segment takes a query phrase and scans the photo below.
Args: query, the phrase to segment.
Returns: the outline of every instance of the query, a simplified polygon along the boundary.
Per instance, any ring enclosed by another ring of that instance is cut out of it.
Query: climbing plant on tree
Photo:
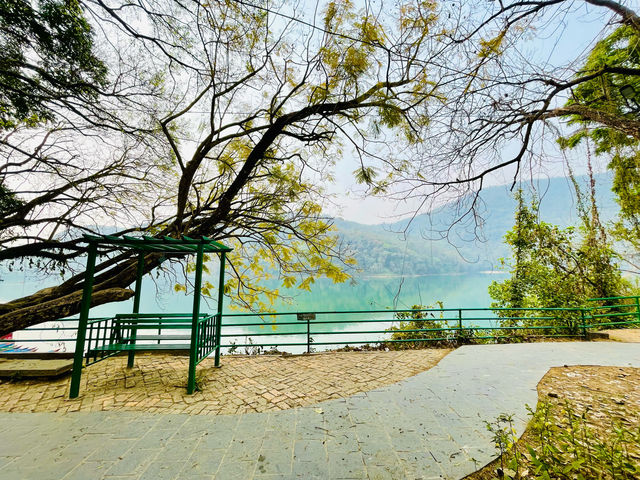
[[[571,115],[569,123],[576,130],[558,141],[564,149],[572,149],[588,141],[595,145],[595,154],[610,157],[609,168],[614,172],[613,191],[620,206],[619,218],[613,230],[615,237],[626,242],[632,249],[625,254],[625,259],[636,265],[640,249],[640,132],[637,128],[640,124],[640,52],[640,30],[625,25],[620,27],[614,32],[599,42],[591,52],[584,66],[584,71],[597,71],[607,68],[615,70],[576,86],[567,104],[567,108],[579,107],[591,111],[589,115]],[[631,95],[635,94],[637,98],[625,98],[622,93],[626,90]],[[600,117],[609,119],[608,123],[599,121]]]
[[[521,190],[516,193],[518,205],[513,228],[505,236],[505,242],[512,248],[512,258],[500,260],[510,270],[511,276],[502,282],[493,281],[488,291],[494,302],[491,307],[522,309],[533,308],[578,308],[590,306],[588,299],[621,296],[631,292],[631,283],[623,277],[617,262],[618,258],[600,220],[595,199],[595,185],[592,176],[587,195],[583,193],[577,181],[572,176],[577,198],[577,212],[581,224],[577,227],[561,228],[541,220],[539,214],[539,201],[534,197],[528,206]],[[576,333],[581,319],[580,314],[562,312],[561,319],[569,333]],[[524,321],[525,325],[549,325],[549,320],[535,318],[549,316],[543,311],[524,311],[520,313],[529,319]],[[511,326],[514,322],[504,321],[505,326]],[[513,312],[509,312],[508,316],[514,316]],[[557,333],[568,333],[564,330]]]

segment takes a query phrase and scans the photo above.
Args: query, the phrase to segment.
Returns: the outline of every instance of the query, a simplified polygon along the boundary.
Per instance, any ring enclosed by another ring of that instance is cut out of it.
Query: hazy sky
[[[593,7],[585,4],[577,10],[576,14],[568,18],[543,17],[539,23],[544,26],[535,31],[534,35],[519,47],[522,53],[538,65],[567,66],[573,62],[578,69],[584,58],[596,41],[606,32],[610,32],[612,27],[607,25],[612,16],[607,9]],[[352,172],[359,166],[345,149],[345,157],[336,164],[336,183],[330,190],[335,196],[336,205],[326,207],[326,212],[330,215],[361,223],[372,224],[395,221],[401,218],[411,216],[418,206],[418,201],[406,202],[397,202],[387,199],[364,196],[364,187],[355,183]],[[567,174],[565,157],[555,146],[555,140],[550,138],[545,145],[544,162],[540,165],[526,166],[521,173],[521,179],[525,182],[530,179],[563,176]],[[565,153],[576,174],[586,174],[586,152],[579,150]],[[486,180],[485,186],[508,184],[513,182],[514,169],[506,169],[496,173]],[[606,167],[607,159],[591,158],[595,171],[603,171]],[[502,155],[504,159],[511,158],[519,146],[511,145],[503,150]]]

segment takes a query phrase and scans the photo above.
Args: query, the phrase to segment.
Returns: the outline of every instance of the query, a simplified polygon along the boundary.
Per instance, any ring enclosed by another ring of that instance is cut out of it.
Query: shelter
[[[164,350],[189,349],[189,369],[186,393],[191,394],[195,389],[195,370],[198,363],[215,351],[215,367],[220,365],[220,332],[223,305],[225,254],[233,249],[206,237],[195,239],[184,236],[180,239],[165,237],[160,238],[145,236],[139,237],[100,235],[84,235],[84,239],[88,244],[88,255],[76,344],[70,392],[70,399],[78,396],[84,357],[87,366],[124,351],[128,351],[128,367],[133,367],[135,351],[144,350]],[[193,308],[191,313],[147,314],[139,312],[142,280],[144,274],[145,256],[154,254],[169,255],[196,255]],[[99,246],[126,251],[136,251],[138,256],[133,312],[128,314],[118,314],[112,318],[89,319],[89,315],[97,254]],[[200,307],[203,261],[205,252],[219,254],[220,260],[217,309],[216,315],[200,314]],[[169,340],[189,340],[189,343],[168,344],[163,342]],[[138,335],[138,331],[155,333],[152,335]],[[171,331],[171,335],[163,334],[163,330]],[[158,343],[138,343],[152,340]],[[182,331],[183,335],[174,335]]]

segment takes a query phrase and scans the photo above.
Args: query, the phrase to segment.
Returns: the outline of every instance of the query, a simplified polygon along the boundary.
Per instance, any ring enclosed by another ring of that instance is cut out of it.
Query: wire
[[[407,56],[397,52],[393,52],[390,48],[385,46],[381,43],[377,42],[378,43],[365,40],[345,34],[328,30],[311,23],[283,13],[275,11],[263,6],[253,4],[244,0],[231,0],[236,3],[263,11],[306,26],[323,33],[329,35],[342,38],[383,50],[386,53],[390,56],[394,55],[396,58],[426,67],[432,66],[429,63],[417,58]]]
[[[236,3],[263,11],[288,20],[293,21],[329,35],[338,37],[357,42],[366,45],[381,49],[388,53],[392,53],[390,49],[379,43],[376,43],[353,37],[349,35],[331,31],[311,23],[286,14],[269,9],[269,8],[247,2],[243,0],[232,0]]]

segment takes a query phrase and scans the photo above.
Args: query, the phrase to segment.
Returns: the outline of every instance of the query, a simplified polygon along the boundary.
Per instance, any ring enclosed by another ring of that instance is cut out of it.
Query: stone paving
[[[222,356],[222,368],[214,368],[213,359],[206,359],[197,368],[197,378],[201,391],[191,395],[185,394],[189,357],[151,354],[137,354],[134,368],[126,369],[127,356],[113,357],[84,369],[79,397],[71,401],[68,396],[70,378],[13,381],[0,379],[0,411],[13,412],[56,412],[126,410],[153,413],[222,414],[274,411],[309,405],[335,398],[342,398],[388,385],[433,367],[450,349],[431,349],[382,352],[340,352],[293,356]]]
[[[526,423],[525,404],[535,405],[537,397],[536,385],[550,367],[579,364],[640,367],[640,345],[609,342],[463,346],[444,358],[434,368],[402,381],[371,391],[310,406],[270,412],[229,415],[164,415],[134,412],[16,413],[0,413],[3,437],[0,447],[0,479],[155,479],[411,479],[460,478],[487,463],[493,455],[493,446],[483,423],[504,412],[515,413],[517,434],[521,434]]]

